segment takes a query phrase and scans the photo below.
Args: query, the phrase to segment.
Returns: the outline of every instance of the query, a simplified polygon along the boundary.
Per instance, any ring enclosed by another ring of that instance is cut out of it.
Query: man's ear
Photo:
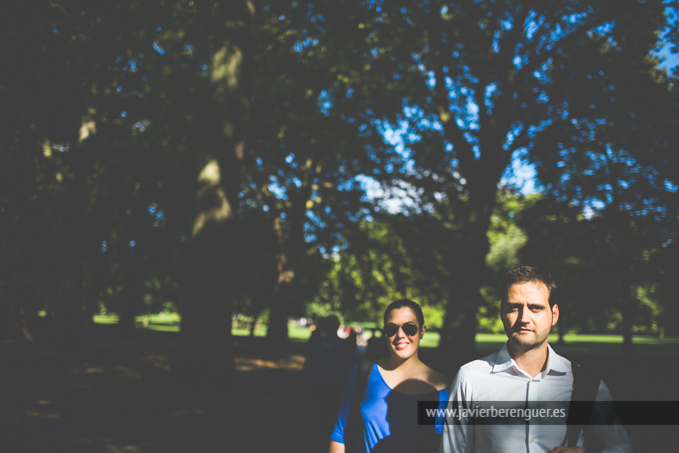
[[[550,325],[554,326],[557,322],[559,318],[559,309],[558,305],[555,304],[552,308],[552,324]]]

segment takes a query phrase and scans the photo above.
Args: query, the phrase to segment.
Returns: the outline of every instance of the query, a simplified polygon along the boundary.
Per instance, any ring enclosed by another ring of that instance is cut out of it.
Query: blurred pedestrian
[[[389,351],[387,341],[384,337],[379,329],[373,329],[371,336],[368,340],[366,345],[368,359],[372,362],[376,362],[379,360],[389,356]]]
[[[316,343],[320,338],[324,329],[323,325],[325,321],[325,317],[319,317],[316,321],[310,328],[311,330],[311,334],[306,344],[306,353],[307,355],[314,343]]]
[[[351,370],[357,364],[357,353],[356,344],[340,338],[338,332],[340,325],[339,318],[333,314],[321,320],[317,338],[310,344],[303,371],[303,381],[305,396],[311,411],[310,418],[313,444],[319,449],[323,450],[327,449],[327,441],[333,428],[334,423],[340,404],[344,387]]]

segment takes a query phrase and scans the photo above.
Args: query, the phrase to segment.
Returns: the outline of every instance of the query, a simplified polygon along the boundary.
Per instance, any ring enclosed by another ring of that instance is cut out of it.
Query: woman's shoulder
[[[435,388],[437,391],[446,390],[450,387],[451,383],[449,379],[445,376],[429,367],[423,364],[425,368],[426,381]]]

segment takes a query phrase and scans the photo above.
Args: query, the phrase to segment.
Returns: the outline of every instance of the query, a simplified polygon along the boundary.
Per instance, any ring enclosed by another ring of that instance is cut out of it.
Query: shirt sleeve
[[[336,424],[331,436],[331,441],[333,441],[344,444],[344,431],[350,410],[353,403],[355,387],[358,371],[358,366],[355,366],[352,371],[346,384]]]
[[[633,453],[632,445],[629,439],[618,415],[614,407],[611,394],[604,381],[601,381],[595,399],[596,403],[594,406],[591,417],[592,424],[590,434],[594,439],[588,440],[584,428],[581,432],[578,444],[587,453],[590,451],[601,451],[601,453]],[[585,448],[593,442],[598,448],[593,450]]]
[[[466,413],[459,409],[467,409],[471,407],[471,385],[465,378],[464,370],[460,369],[457,374],[450,389],[450,395],[445,422],[443,427],[442,440],[438,453],[471,453],[474,449],[474,425],[470,423]]]
[[[439,394],[439,398],[438,409],[440,410],[437,414],[435,418],[435,424],[436,432],[440,435],[442,434],[445,423],[445,412],[444,412],[448,405],[449,401],[450,393],[449,389],[440,390]]]

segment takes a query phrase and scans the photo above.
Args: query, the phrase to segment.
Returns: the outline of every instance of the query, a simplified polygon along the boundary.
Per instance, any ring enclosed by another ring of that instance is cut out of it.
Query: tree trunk
[[[196,211],[193,226],[189,264],[191,280],[189,296],[183,310],[182,328],[185,350],[182,362],[185,372],[189,373],[192,387],[198,385],[209,395],[212,391],[217,401],[223,393],[234,370],[233,346],[231,330],[233,301],[236,295],[240,265],[240,239],[238,209],[238,195],[241,184],[241,162],[244,151],[251,81],[249,62],[252,58],[252,29],[253,9],[250,1],[217,5],[217,14],[225,27],[215,41],[220,42],[212,56],[209,86],[197,91],[206,97],[195,96],[195,139],[199,152],[200,166],[196,190]]]
[[[135,317],[140,313],[142,305],[142,299],[145,292],[144,279],[139,250],[129,250],[125,252],[130,253],[123,265],[124,281],[125,287],[121,294],[119,294],[116,310],[119,316],[118,327],[119,334],[124,337],[133,334],[135,327]]]
[[[557,343],[558,345],[562,346],[566,344],[564,336],[565,336],[566,328],[565,323],[561,317],[558,322],[557,327],[559,337]]]
[[[299,286],[300,282],[299,273],[302,267],[301,261],[305,246],[304,229],[306,218],[306,203],[310,199],[312,191],[310,181],[304,181],[299,193],[291,197],[292,205],[289,215],[290,230],[287,238],[284,237],[280,217],[275,218],[274,231],[278,239],[280,253],[278,267],[278,279],[274,289],[267,333],[267,339],[272,350],[279,351],[288,343],[288,319],[293,305],[300,296]]]
[[[288,312],[293,282],[295,278],[295,268],[288,258],[287,249],[282,229],[281,218],[279,215],[274,221],[273,229],[278,240],[279,251],[278,260],[278,278],[276,282],[271,300],[270,309],[269,320],[266,337],[271,351],[279,352],[282,351],[288,339]]]
[[[619,288],[618,294],[620,311],[622,316],[623,349],[623,353],[628,354],[633,354],[633,330],[637,299],[632,295],[635,288],[634,282],[635,282],[633,266],[635,256],[634,245],[634,231],[630,222],[630,218],[614,206],[613,213],[616,227],[613,233],[615,242],[614,246],[617,250],[617,264],[620,268],[616,274],[619,280],[615,286]]]
[[[256,328],[257,320],[259,316],[259,311],[257,311],[253,316],[250,324],[249,333],[249,337],[254,337]]]
[[[67,196],[64,217],[66,225],[64,243],[63,284],[61,296],[57,298],[57,305],[54,309],[54,322],[58,338],[72,344],[85,342],[87,333],[92,323],[92,301],[85,300],[85,272],[90,256],[90,211],[92,176],[94,169],[95,155],[99,141],[97,137],[96,109],[93,104],[97,94],[96,84],[92,84],[87,95],[87,109],[81,120],[77,143],[70,151],[74,177],[67,186]]]
[[[622,299],[621,311],[623,319],[623,354],[633,354],[633,335],[634,315],[637,299],[628,294],[627,296]]]
[[[282,351],[287,343],[288,337],[288,309],[290,298],[290,287],[291,283],[283,283],[282,288],[275,293],[270,310],[269,324],[267,330],[267,341],[272,349],[278,352]]]
[[[495,199],[495,185],[486,183],[486,186],[476,185],[476,193],[470,188],[469,214],[468,221],[463,230],[457,257],[453,257],[454,265],[449,290],[450,294],[439,346],[441,356],[450,358],[452,371],[461,365],[477,357],[475,340],[476,330],[476,313],[482,301],[480,289],[483,284],[486,271],[485,258],[490,248],[487,232],[490,222],[490,216]]]

